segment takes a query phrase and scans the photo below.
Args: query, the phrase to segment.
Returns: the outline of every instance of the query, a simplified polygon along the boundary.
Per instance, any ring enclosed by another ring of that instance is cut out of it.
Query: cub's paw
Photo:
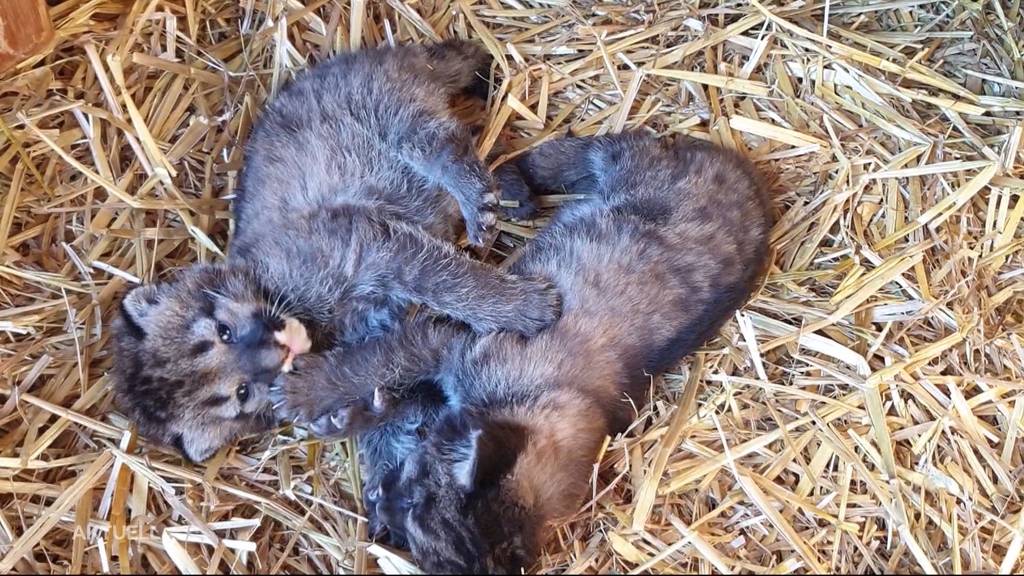
[[[384,411],[383,404],[378,400],[374,400],[358,398],[349,403],[344,404],[332,409],[311,421],[306,427],[315,435],[324,438],[351,436],[374,426],[382,419]]]
[[[561,294],[555,285],[547,280],[535,278],[522,278],[521,283],[521,289],[520,302],[513,318],[509,324],[509,329],[527,336],[533,336],[554,323],[560,318],[562,311],[562,298]]]
[[[378,514],[377,508],[381,495],[380,485],[371,481],[364,480],[363,492],[364,514],[367,519],[368,530],[367,531],[371,541],[382,541],[387,531],[387,526],[383,523]]]
[[[316,436],[322,438],[346,437],[354,434],[361,429],[360,422],[366,420],[367,409],[357,404],[342,406],[325,413],[306,424],[306,428]]]
[[[506,163],[496,169],[495,176],[500,188],[501,205],[500,210],[507,218],[518,220],[528,220],[534,217],[538,210],[537,200],[533,192],[523,179],[517,167],[511,163]]]
[[[270,389],[270,397],[276,417],[280,420],[287,420],[300,424],[305,425],[325,414],[327,407],[324,397],[330,386],[326,371],[326,361],[319,355],[304,355],[293,359],[290,371],[277,375]]]
[[[338,397],[338,383],[332,381],[326,369],[326,363],[322,357],[307,355],[295,359],[293,370],[278,376],[271,387],[270,394],[275,416],[280,421],[289,421],[306,428],[315,436],[327,438],[349,436],[374,424],[383,412],[383,402],[376,393],[372,398]]]
[[[484,246],[492,235],[497,220],[498,196],[492,191],[488,191],[480,196],[478,204],[469,210],[465,210],[463,215],[465,220],[467,236],[471,244],[475,246]]]

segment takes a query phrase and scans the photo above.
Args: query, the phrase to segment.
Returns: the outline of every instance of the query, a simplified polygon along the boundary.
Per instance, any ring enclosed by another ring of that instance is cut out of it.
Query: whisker
[[[282,309],[282,305],[284,304],[283,297],[283,293],[279,293],[276,298],[274,303],[274,307],[273,309],[276,316],[280,316],[280,313]]]
[[[223,300],[228,300],[227,296],[208,288],[203,288],[203,292],[209,296]]]

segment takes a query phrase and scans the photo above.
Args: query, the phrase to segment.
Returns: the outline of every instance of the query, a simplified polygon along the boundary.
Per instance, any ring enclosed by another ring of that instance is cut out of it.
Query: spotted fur
[[[531,335],[552,322],[560,312],[558,293],[545,281],[517,278],[474,261],[453,246],[461,214],[471,241],[482,243],[495,219],[496,186],[476,154],[468,128],[455,117],[447,100],[479,79],[477,71],[489,62],[485,51],[471,43],[453,41],[434,45],[374,49],[340,56],[299,75],[265,108],[248,141],[239,194],[234,203],[235,229],[226,263],[190,267],[166,282],[139,287],[128,294],[114,328],[114,382],[120,404],[150,438],[178,447],[192,460],[202,460],[239,435],[267,428],[271,422],[268,388],[285,357],[273,338],[274,329],[289,318],[298,318],[314,336],[314,354],[386,333],[411,303],[421,304],[483,332],[506,329]],[[217,327],[229,318],[238,342],[221,341]],[[506,189],[516,188],[517,168],[510,166],[499,176]],[[294,405],[296,418],[319,408],[315,398],[306,398],[306,406]]]
[[[767,264],[771,209],[759,175],[737,154],[692,140],[673,141],[632,133],[594,138],[567,138],[549,142],[525,156],[519,167],[531,186],[586,194],[587,199],[564,207],[512,267],[513,273],[550,278],[564,295],[564,315],[552,327],[529,339],[515,334],[475,335],[453,324],[413,323],[383,339],[397,344],[375,346],[386,354],[361,354],[348,379],[323,380],[320,396],[369,397],[377,387],[388,391],[389,408],[377,410],[381,418],[411,400],[407,388],[429,378],[439,382],[449,401],[445,412],[433,414],[425,441],[404,455],[400,468],[384,473],[376,510],[381,523],[397,528],[407,539],[416,560],[429,572],[517,572],[533,563],[549,524],[574,513],[586,494],[591,467],[605,436],[622,430],[635,418],[635,406],[645,401],[651,378],[672,366],[717,332],[723,322],[748,299]]]

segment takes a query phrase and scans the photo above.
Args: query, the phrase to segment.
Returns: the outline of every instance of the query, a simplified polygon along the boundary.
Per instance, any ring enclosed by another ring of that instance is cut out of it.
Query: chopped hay
[[[199,468],[137,439],[111,407],[107,325],[125,288],[192,263],[220,259],[229,231],[229,203],[243,159],[241,146],[263,105],[298,69],[359,46],[461,37],[479,39],[497,57],[482,154],[506,133],[512,154],[568,130],[593,135],[638,127],[713,140],[756,159],[776,183],[775,264],[760,294],[716,339],[658,383],[628,435],[610,441],[594,474],[593,499],[556,532],[538,567],[544,571],[623,572],[1020,571],[1024,534],[1021,493],[1024,415],[1024,241],[1019,233],[1024,212],[1024,32],[1019,1],[798,2],[784,8],[763,2],[503,0],[67,0],[51,6],[56,48],[0,75],[0,572],[413,572],[405,556],[368,542],[358,494],[357,458],[349,442],[318,443],[296,429],[242,442]],[[505,224],[495,247],[499,261],[533,235],[541,222]],[[548,197],[550,207],[572,198]]]

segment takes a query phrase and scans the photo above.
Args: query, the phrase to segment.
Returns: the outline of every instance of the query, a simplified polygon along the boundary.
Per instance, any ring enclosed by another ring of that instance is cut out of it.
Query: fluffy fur
[[[558,322],[532,339],[513,334],[476,335],[454,324],[426,319],[411,323],[370,346],[355,346],[346,365],[314,383],[298,375],[284,377],[282,393],[287,401],[290,387],[340,407],[334,418],[321,423],[326,434],[365,429],[377,418],[387,422],[390,414],[415,412],[415,381],[436,380],[447,397],[447,408],[419,412],[429,429],[423,442],[407,448],[410,438],[368,480],[382,482],[374,504],[380,520],[406,537],[417,561],[429,572],[515,572],[533,562],[549,523],[574,513],[586,493],[590,469],[604,436],[623,430],[635,417],[635,405],[644,402],[652,377],[667,369],[716,333],[724,321],[748,299],[767,263],[770,206],[760,178],[746,161],[731,152],[692,140],[672,142],[635,133],[594,138],[568,138],[547,143],[526,156],[519,167],[531,186],[587,194],[587,199],[562,208],[549,228],[527,247],[512,269],[517,274],[550,278],[564,295],[564,314]],[[363,434],[364,442],[389,442],[371,428]]]
[[[452,246],[461,213],[471,241],[482,242],[495,218],[496,190],[492,177],[476,157],[469,129],[453,115],[448,98],[471,87],[487,57],[481,48],[463,41],[434,45],[371,50],[340,56],[297,77],[265,110],[248,142],[240,192],[234,204],[236,226],[227,263],[185,269],[169,282],[145,286],[128,293],[114,327],[114,383],[120,405],[151,439],[179,447],[191,460],[203,460],[238,435],[267,428],[271,421],[267,389],[286,356],[272,336],[288,318],[298,318],[312,335],[316,352],[329,355],[329,350],[385,333],[412,303],[421,304],[483,332],[505,329],[531,335],[557,319],[560,307],[557,292],[545,281],[515,278],[472,260]],[[499,175],[508,195],[521,199],[527,190],[511,166]],[[307,398],[308,406],[293,405],[296,417],[316,408],[315,398]]]

